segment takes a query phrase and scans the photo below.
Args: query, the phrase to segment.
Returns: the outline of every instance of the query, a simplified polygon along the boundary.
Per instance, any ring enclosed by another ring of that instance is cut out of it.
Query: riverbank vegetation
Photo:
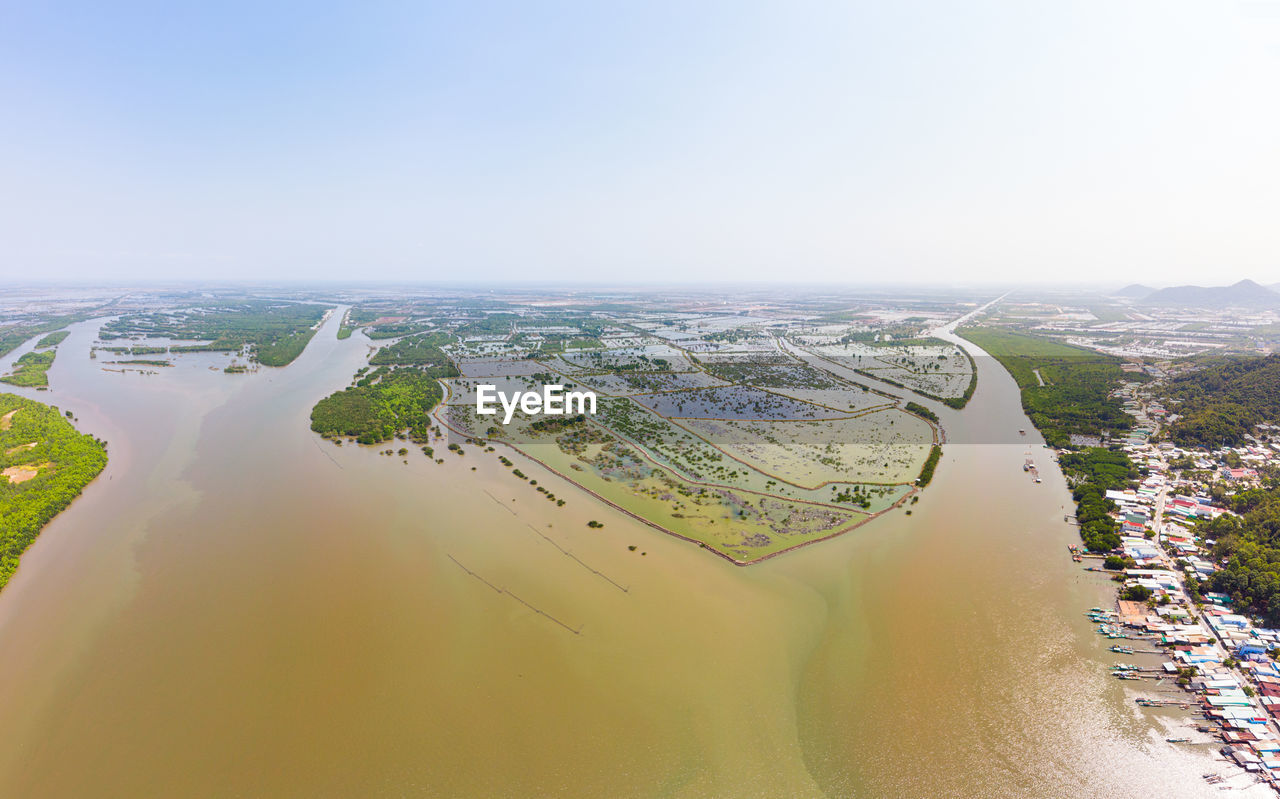
[[[266,366],[285,366],[299,356],[313,336],[326,310],[327,306],[305,303],[288,303],[265,300],[249,300],[208,306],[198,306],[171,311],[127,315],[103,325],[98,338],[105,340],[139,337],[206,341],[207,344],[171,347],[171,352],[204,351],[238,351],[247,347],[253,359]]]
[[[1120,546],[1119,523],[1110,516],[1117,506],[1105,497],[1107,491],[1128,489],[1140,476],[1134,465],[1125,453],[1104,448],[1089,448],[1078,452],[1062,453],[1059,464],[1073,491],[1073,499],[1077,503],[1076,514],[1082,540],[1091,552],[1107,552]]]
[[[908,401],[904,406],[906,411],[926,419],[936,424],[939,422],[939,416],[927,407],[913,401]]]
[[[26,341],[36,336],[61,330],[71,324],[84,321],[96,315],[107,312],[104,308],[74,313],[50,316],[31,321],[0,327],[0,356],[7,355]]]
[[[1111,392],[1123,381],[1135,377],[1122,371],[1118,358],[1007,329],[986,327],[961,329],[958,334],[985,350],[1003,365],[1019,386],[1024,411],[1051,446],[1061,449],[1069,447],[1071,434],[1099,436],[1129,429],[1134,422]],[[1128,488],[1140,475],[1125,453],[1095,446],[1076,452],[1063,452],[1058,461],[1071,487],[1082,541],[1091,552],[1106,552],[1120,546],[1119,524],[1110,516],[1116,505],[1105,497],[1107,491]]]
[[[1111,356],[1063,344],[1044,338],[1001,328],[982,327],[961,329],[958,334],[985,350],[1002,364],[1020,386],[1023,409],[1051,446],[1066,447],[1072,434],[1095,436],[1131,429],[1134,421],[1124,410],[1120,401],[1109,395],[1124,380],[1138,379],[1137,375],[1123,373],[1120,360]]]
[[[14,365],[14,371],[10,374],[0,377],[0,382],[22,387],[32,387],[40,389],[47,387],[48,383],[47,372],[56,357],[56,349],[44,352],[33,351],[24,354],[18,358]]]
[[[963,409],[972,398],[976,390],[978,379],[976,363],[973,357],[968,351],[961,348],[970,365],[971,372],[969,382],[963,394],[958,398],[946,398],[942,400],[945,404],[955,409]]]
[[[431,425],[430,412],[444,398],[438,379],[457,375],[451,364],[441,367],[392,367],[384,365],[359,377],[354,385],[320,400],[313,408],[311,414],[311,429],[326,437],[351,436],[364,445],[379,443],[405,431],[416,442],[425,442]]]
[[[70,335],[70,331],[62,330],[45,335],[34,347],[38,349],[43,349],[57,346]]]
[[[933,445],[928,456],[915,483],[917,487],[922,488],[926,487],[931,481],[933,475],[942,453],[942,448],[937,445]]]
[[[0,394],[0,589],[6,584],[18,565],[20,556],[35,539],[44,525],[78,496],[83,488],[102,471],[107,461],[105,445],[92,437],[78,432],[58,409],[11,394]]]

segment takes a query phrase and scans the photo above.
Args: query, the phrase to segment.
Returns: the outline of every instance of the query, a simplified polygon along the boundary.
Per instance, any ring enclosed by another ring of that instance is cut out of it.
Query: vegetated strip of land
[[[254,360],[266,366],[286,366],[300,354],[315,334],[318,324],[330,306],[265,300],[247,300],[206,306],[195,306],[171,311],[128,315],[103,325],[99,334],[99,339],[108,340],[139,336],[184,340],[208,340],[207,344],[169,347],[171,352],[236,351],[248,347]]]
[[[1019,385],[1024,411],[1052,447],[1069,450],[1071,434],[1095,437],[1132,428],[1132,418],[1111,394],[1124,380],[1136,378],[1120,369],[1120,359],[1003,328],[964,328],[957,332],[999,360]],[[1125,488],[1139,475],[1125,452],[1093,447],[1062,454],[1059,462],[1073,490],[1081,537],[1087,548],[1098,553],[1120,546],[1119,525],[1109,514],[1117,507],[1105,497],[1106,491]],[[1036,376],[1038,370],[1049,385],[1042,386]]]
[[[170,347],[166,346],[134,346],[130,347],[110,346],[97,346],[93,349],[119,355],[129,355],[164,354],[170,352]]]
[[[34,336],[58,331],[71,324],[84,321],[105,312],[105,308],[93,311],[86,311],[70,314],[48,317],[36,322],[23,324],[17,324],[0,329],[0,356],[6,355]]]
[[[59,344],[69,336],[70,332],[65,330],[61,330],[44,336],[40,340],[34,347],[38,349],[43,349],[55,346]]]
[[[930,453],[922,467],[921,473],[915,482],[915,485],[920,488],[926,487],[931,480],[942,453],[942,447],[936,444],[931,447]]]
[[[18,565],[21,554],[35,539],[44,525],[73,501],[85,486],[101,472],[107,463],[106,444],[78,431],[56,408],[10,394],[0,394],[0,589],[5,585]]]
[[[48,383],[47,372],[53,362],[56,355],[56,349],[47,351],[31,351],[20,356],[15,363],[15,369],[11,374],[0,377],[0,381],[16,386],[43,389],[47,388]]]
[[[378,351],[370,361],[377,367],[371,371],[366,366],[357,373],[354,384],[319,401],[311,411],[311,429],[327,438],[347,436],[356,438],[359,443],[372,444],[387,440],[404,431],[417,443],[426,444],[432,421],[429,413],[444,398],[439,379],[460,375],[440,347],[451,339],[442,334],[426,334],[407,337]]]
[[[1059,459],[1059,464],[1073,491],[1073,499],[1077,503],[1076,516],[1083,544],[1092,552],[1107,552],[1121,546],[1119,523],[1111,515],[1116,509],[1115,503],[1106,498],[1106,491],[1130,489],[1141,475],[1126,453],[1092,446],[1081,451],[1063,453]]]
[[[936,425],[939,423],[939,416],[927,407],[913,401],[908,401],[904,407],[906,411],[926,419]]]

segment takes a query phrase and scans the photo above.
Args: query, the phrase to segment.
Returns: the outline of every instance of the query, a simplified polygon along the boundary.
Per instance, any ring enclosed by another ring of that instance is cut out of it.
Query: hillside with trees
[[[1210,521],[1202,521],[1196,528],[1197,534],[1215,542],[1214,555],[1223,560],[1223,568],[1210,576],[1200,587],[1200,591],[1217,591],[1231,596],[1237,607],[1261,616],[1268,626],[1280,626],[1280,490],[1273,489],[1250,491],[1232,506],[1243,514],[1238,517],[1224,514]]]
[[[1169,409],[1180,417],[1169,426],[1168,433],[1171,440],[1179,446],[1213,448],[1243,445],[1246,435],[1258,424],[1280,420],[1280,354],[1262,357],[1234,357],[1210,359],[1203,367],[1168,380],[1162,390],[1162,396],[1169,405]]]

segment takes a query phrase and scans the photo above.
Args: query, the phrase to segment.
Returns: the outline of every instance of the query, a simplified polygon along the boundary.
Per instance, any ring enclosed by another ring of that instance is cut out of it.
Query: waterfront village
[[[1200,583],[1223,566],[1212,557],[1214,540],[1196,535],[1196,521],[1232,513],[1221,500],[1235,492],[1258,486],[1262,467],[1280,465],[1280,427],[1258,429],[1245,447],[1192,451],[1154,440],[1164,421],[1176,418],[1137,383],[1129,383],[1115,393],[1138,423],[1119,444],[1144,476],[1135,488],[1105,492],[1120,530],[1120,548],[1108,554],[1088,553],[1081,547],[1070,547],[1072,558],[1090,571],[1111,573],[1119,588],[1114,608],[1092,608],[1086,613],[1119,657],[1110,673],[1148,691],[1134,701],[1144,708],[1174,708],[1193,713],[1175,717],[1186,726],[1170,730],[1168,743],[1215,745],[1223,770],[1202,774],[1207,783],[1223,788],[1250,788],[1261,782],[1280,792],[1280,629],[1269,629],[1233,607],[1232,598],[1220,593],[1199,593]]]

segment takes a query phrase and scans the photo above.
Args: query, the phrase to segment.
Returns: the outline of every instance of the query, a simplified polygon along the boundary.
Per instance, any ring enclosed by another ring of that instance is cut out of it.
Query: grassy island
[[[16,386],[42,389],[48,386],[47,372],[54,360],[57,351],[50,350],[46,352],[28,352],[17,359],[14,370],[11,374],[0,377],[0,381]]]
[[[58,345],[70,335],[70,331],[62,330],[45,335],[35,346],[38,349],[44,349]]]
[[[337,339],[341,340],[349,338],[353,334],[355,327],[352,318],[352,312],[349,308],[341,320],[336,336]]]
[[[143,366],[166,367],[172,366],[172,361],[161,359],[127,359],[108,362],[115,364],[137,366]]]
[[[44,525],[72,502],[86,485],[102,471],[107,461],[105,444],[86,434],[79,433],[56,408],[10,394],[0,394],[0,589],[4,586],[18,565],[20,556],[35,539]]]

